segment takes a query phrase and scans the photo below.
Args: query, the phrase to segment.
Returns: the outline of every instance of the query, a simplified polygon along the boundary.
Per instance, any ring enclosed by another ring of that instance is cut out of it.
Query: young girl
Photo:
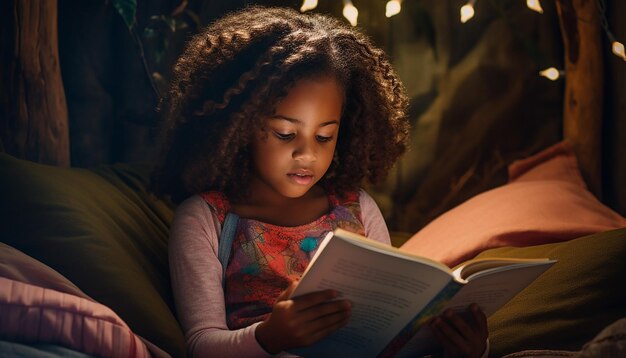
[[[364,35],[332,18],[320,15],[304,15],[289,9],[252,7],[222,18],[193,38],[174,68],[174,82],[165,103],[168,137],[163,164],[156,176],[157,188],[177,201],[187,198],[177,209],[171,229],[169,248],[170,271],[177,312],[192,356],[264,356],[312,344],[345,325],[350,317],[351,302],[336,298],[339,293],[329,290],[289,299],[291,293],[324,234],[340,226],[388,244],[390,240],[384,220],[372,198],[360,188],[365,181],[378,182],[404,151],[409,127],[406,118],[407,99],[400,82],[382,51],[374,47]],[[444,347],[447,355],[481,356],[485,350],[487,331],[484,315],[474,308],[475,319],[467,321],[450,311],[430,323]],[[225,273],[217,255],[226,213],[236,213],[239,217]]]

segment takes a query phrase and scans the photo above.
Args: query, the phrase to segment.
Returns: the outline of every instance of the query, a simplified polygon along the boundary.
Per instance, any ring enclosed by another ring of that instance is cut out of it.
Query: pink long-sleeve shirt
[[[200,196],[193,196],[185,201],[177,208],[170,232],[169,251],[169,261],[172,285],[178,318],[183,328],[189,352],[193,357],[222,356],[253,357],[265,357],[270,355],[259,344],[255,336],[255,330],[260,322],[241,329],[229,330],[226,323],[226,314],[222,284],[222,267],[218,259],[218,241],[221,231],[221,224],[205,201]],[[364,191],[360,191],[359,196],[365,236],[390,245],[389,233],[380,210],[372,198]]]

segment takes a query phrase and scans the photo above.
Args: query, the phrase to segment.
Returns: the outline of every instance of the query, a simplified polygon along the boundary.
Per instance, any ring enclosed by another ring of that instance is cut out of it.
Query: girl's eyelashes
[[[319,142],[327,142],[332,140],[334,138],[331,136],[325,136],[317,135],[316,138]]]
[[[273,135],[282,141],[289,141],[295,138],[296,134],[294,133],[283,133],[273,130],[272,131]],[[316,135],[316,139],[317,141],[322,143],[331,141],[334,137],[332,136],[328,136]]]
[[[275,136],[279,139],[284,141],[288,141],[294,138],[295,137],[295,133],[287,133],[289,134],[281,133],[276,131],[272,131]]]

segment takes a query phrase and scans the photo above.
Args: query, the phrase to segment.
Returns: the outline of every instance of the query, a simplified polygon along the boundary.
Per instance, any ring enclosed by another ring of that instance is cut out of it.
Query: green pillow
[[[173,301],[170,288],[167,254],[168,227],[172,217],[172,208],[146,191],[147,171],[120,164],[95,170],[61,168],[37,164],[0,153],[0,241],[13,247],[57,270],[95,300],[113,309],[135,332],[174,356],[185,356],[185,344],[182,332],[174,316]]]
[[[626,294],[624,274],[626,273],[626,228],[591,235],[565,242],[519,248],[507,247],[484,251],[477,258],[511,257],[518,258],[539,258],[544,257],[560,260],[555,265],[492,316],[488,320],[490,332],[491,356],[500,356],[518,351],[531,349],[580,350],[585,342],[591,339],[606,326],[620,318],[626,317]]]

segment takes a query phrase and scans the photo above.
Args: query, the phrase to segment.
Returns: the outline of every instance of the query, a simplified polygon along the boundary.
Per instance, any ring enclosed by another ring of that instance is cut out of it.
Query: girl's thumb
[[[281,301],[289,299],[291,295],[294,291],[297,286],[299,281],[297,280],[295,280],[277,297],[276,302]]]

